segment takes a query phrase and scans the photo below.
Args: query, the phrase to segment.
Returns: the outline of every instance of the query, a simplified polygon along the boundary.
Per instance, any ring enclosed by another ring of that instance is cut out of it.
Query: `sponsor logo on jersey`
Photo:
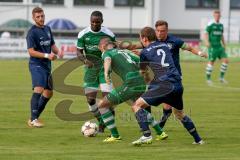
[[[85,41],[89,41],[90,39],[91,38],[87,37],[86,36]]]
[[[51,40],[46,40],[48,41],[40,41],[40,45],[43,46],[50,46]]]
[[[168,45],[166,44],[161,44],[157,45],[151,46],[146,49],[148,52],[152,50],[152,49],[164,47],[168,47]]]
[[[50,32],[47,32],[48,37],[51,38],[51,36]]]
[[[171,49],[173,48],[173,44],[171,43],[167,43],[168,48]]]
[[[213,31],[213,35],[220,36],[218,35],[222,35],[222,31]]]
[[[86,49],[88,50],[95,51],[99,51],[98,46],[99,45],[85,45]]]

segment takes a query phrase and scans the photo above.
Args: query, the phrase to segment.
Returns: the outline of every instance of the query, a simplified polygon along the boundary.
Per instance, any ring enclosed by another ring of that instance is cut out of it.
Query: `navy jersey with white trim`
[[[169,48],[166,43],[158,41],[156,41],[152,43],[147,47],[142,50],[140,54],[140,67],[147,65],[150,67],[154,74],[154,80],[166,81],[173,82],[173,83],[181,81],[181,77],[176,67],[175,66],[172,56],[172,54],[169,49]]]
[[[183,46],[184,42],[183,40],[179,38],[172,35],[168,35],[166,40],[164,41],[160,41],[163,42],[167,43],[168,46],[172,54],[172,56],[174,63],[180,74],[181,76],[182,74],[180,63],[180,48]]]
[[[46,26],[45,26],[42,28],[33,25],[30,30],[29,30],[26,38],[27,42],[27,49],[32,48],[36,51],[38,51],[42,53],[46,53],[50,54],[51,52],[51,46],[55,44],[50,27]],[[45,58],[38,58],[30,56],[30,58],[29,63],[33,65],[38,65],[48,70],[51,70],[51,61]]]

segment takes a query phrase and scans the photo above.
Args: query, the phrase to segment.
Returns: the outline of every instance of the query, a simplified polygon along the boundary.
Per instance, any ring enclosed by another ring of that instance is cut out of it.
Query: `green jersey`
[[[132,55],[135,54],[128,50],[111,49],[104,52],[102,56],[103,60],[107,58],[111,58],[111,68],[116,74],[120,76],[123,81],[125,81],[128,79],[130,79],[136,77],[136,76],[140,76],[139,71],[138,62],[139,64],[139,57]]]
[[[208,33],[210,46],[213,47],[218,47],[222,46],[221,42],[224,30],[223,24],[214,22],[210,22],[206,28],[206,32]]]
[[[102,52],[98,49],[98,45],[100,41],[103,37],[108,37],[113,41],[115,41],[115,35],[107,28],[102,26],[100,31],[99,32],[95,32],[91,30],[91,27],[88,27],[79,32],[78,37],[77,44],[77,48],[85,50],[84,51],[85,55],[88,60],[92,61],[95,65],[96,66],[102,65],[101,56]]]

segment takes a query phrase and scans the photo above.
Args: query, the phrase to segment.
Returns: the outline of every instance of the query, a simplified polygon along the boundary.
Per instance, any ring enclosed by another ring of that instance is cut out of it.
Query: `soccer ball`
[[[89,121],[85,122],[81,128],[81,133],[86,137],[95,137],[97,134],[98,128],[97,124]]]

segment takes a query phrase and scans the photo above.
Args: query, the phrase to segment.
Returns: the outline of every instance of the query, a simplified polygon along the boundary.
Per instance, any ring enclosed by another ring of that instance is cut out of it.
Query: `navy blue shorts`
[[[43,87],[45,89],[52,90],[52,79],[51,72],[50,72],[44,68],[38,65],[34,65],[30,64],[29,66],[30,74],[31,72],[32,84],[32,88],[39,87]]]
[[[148,88],[147,92],[144,93],[141,97],[146,103],[152,106],[157,106],[161,104],[162,103],[166,103],[179,110],[182,110],[183,108],[183,97],[182,99],[183,93],[183,87],[181,83],[177,83],[163,82],[151,82]]]

